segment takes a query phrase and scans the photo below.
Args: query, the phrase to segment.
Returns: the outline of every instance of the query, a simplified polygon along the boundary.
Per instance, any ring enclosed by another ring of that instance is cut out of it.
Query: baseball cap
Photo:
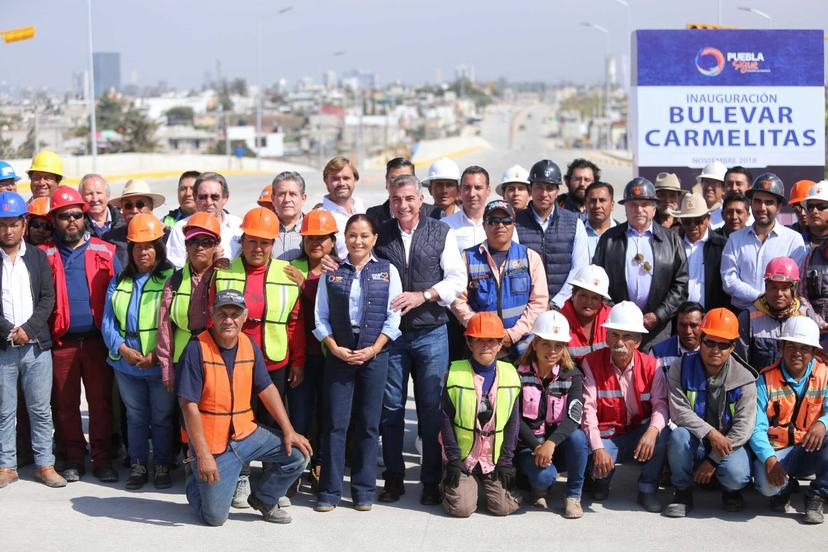
[[[507,213],[507,216],[514,217],[514,210],[510,204],[506,201],[502,200],[493,200],[487,204],[484,213],[484,219],[488,218],[491,213],[497,210],[501,210]]]
[[[229,305],[238,307],[242,309],[246,309],[246,306],[243,294],[237,290],[233,289],[225,289],[216,293],[213,305],[213,309],[215,309]]]

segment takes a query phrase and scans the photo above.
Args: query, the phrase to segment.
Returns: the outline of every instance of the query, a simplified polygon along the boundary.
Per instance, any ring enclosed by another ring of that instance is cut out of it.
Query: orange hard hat
[[[739,336],[739,324],[736,315],[726,308],[715,308],[707,312],[704,317],[701,324],[701,332],[707,335],[728,340],[736,340]]]
[[[322,209],[315,209],[304,215],[300,231],[301,236],[323,236],[337,233],[338,230],[335,218],[329,211]]]
[[[130,220],[127,230],[127,241],[135,243],[145,243],[154,241],[164,236],[164,225],[156,216],[150,213],[141,213],[136,215]]]
[[[50,217],[50,197],[38,197],[31,200],[28,206],[28,212],[30,216]]]
[[[207,212],[195,212],[188,220],[183,229],[185,237],[190,229],[194,229],[195,228],[203,230],[213,235],[216,239],[220,239],[221,233],[221,228],[219,220],[213,215]]]
[[[245,234],[266,239],[274,239],[279,236],[279,222],[275,213],[264,207],[257,207],[252,209],[245,215],[240,228]]]
[[[50,214],[61,208],[69,206],[79,206],[85,213],[88,209],[88,205],[82,198],[77,189],[65,185],[57,187],[51,197],[50,208]]]
[[[465,332],[465,336],[469,337],[502,339],[506,334],[502,321],[495,312],[485,311],[476,314],[471,318]]]
[[[794,205],[805,200],[811,187],[815,186],[815,182],[811,180],[798,180],[792,187],[790,192],[789,203],[790,205]]]
[[[258,198],[257,203],[258,205],[263,207],[272,206],[272,185],[268,184],[262,190]]]

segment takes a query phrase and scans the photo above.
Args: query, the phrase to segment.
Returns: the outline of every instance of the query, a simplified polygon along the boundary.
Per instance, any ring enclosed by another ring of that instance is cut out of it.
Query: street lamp
[[[746,6],[739,6],[738,9],[745,12],[751,13],[767,20],[768,24],[768,28],[772,28],[772,17],[767,13],[758,9],[752,7]]]
[[[609,123],[609,94],[610,90],[609,75],[609,70],[608,65],[610,57],[610,34],[607,28],[598,24],[590,22],[581,22],[582,26],[594,29],[604,34],[606,39],[606,48],[604,64],[605,79],[604,108],[603,110],[607,125],[606,140],[607,149],[611,149],[611,131]]]
[[[256,165],[257,171],[261,170],[260,159],[261,144],[262,106],[262,95],[263,91],[262,74],[262,30],[264,21],[260,18],[257,25],[257,86],[256,117],[255,141],[256,151]],[[287,6],[278,10],[275,15],[281,15],[293,10],[293,6]]]
[[[92,172],[97,174],[97,148],[96,125],[96,113],[95,98],[94,75],[93,50],[92,4],[92,0],[87,0],[88,46],[89,91],[88,97],[90,116],[90,135],[92,163]]]

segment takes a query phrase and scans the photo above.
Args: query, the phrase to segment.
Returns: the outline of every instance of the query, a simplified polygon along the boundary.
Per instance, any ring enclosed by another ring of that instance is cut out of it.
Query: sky
[[[120,52],[122,84],[154,85],[162,80],[177,88],[200,87],[207,73],[214,79],[218,59],[223,76],[257,82],[257,28],[262,22],[262,80],[268,85],[283,77],[292,82],[307,75],[317,81],[328,68],[340,74],[354,68],[376,73],[383,84],[397,79],[407,83],[435,82],[439,76],[450,81],[458,64],[474,65],[478,81],[502,78],[519,81],[602,83],[606,38],[601,32],[581,25],[585,20],[608,28],[612,54],[619,57],[629,52],[628,11],[619,0],[283,0],[93,0],[93,49]],[[0,30],[33,24],[38,32],[34,40],[0,45],[0,83],[70,90],[73,72],[84,71],[88,65],[87,0],[0,0]],[[717,23],[720,6],[723,24],[748,28],[768,28],[766,19],[737,9],[747,5],[772,15],[773,28],[814,28],[815,22],[828,26],[828,0],[629,0],[629,20],[636,29],[683,28],[690,22]],[[275,12],[289,5],[293,10],[280,15]]]

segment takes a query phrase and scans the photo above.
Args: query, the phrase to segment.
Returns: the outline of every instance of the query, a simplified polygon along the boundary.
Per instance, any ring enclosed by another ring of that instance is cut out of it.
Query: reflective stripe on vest
[[[695,414],[704,420],[706,413],[707,387],[707,374],[703,366],[698,352],[687,353],[682,357],[681,364],[680,384]],[[726,433],[730,429],[735,411],[735,406],[741,396],[741,387],[725,391],[725,407],[722,412],[717,430]]]
[[[477,431],[477,418],[478,400],[475,388],[473,370],[468,360],[451,362],[446,384],[447,393],[456,410],[452,421],[454,432],[460,451],[460,457],[464,460],[471,453]],[[496,396],[493,462],[497,463],[501,453],[504,429],[513,411],[514,405],[521,391],[520,379],[514,367],[510,364],[498,361],[496,365],[498,387]]]
[[[150,276],[146,281],[142,289],[139,301],[137,323],[138,337],[142,354],[146,355],[155,350],[157,337],[159,308],[165,282],[173,270],[165,270],[158,276]],[[125,339],[129,307],[134,289],[134,279],[125,277],[117,285],[111,299],[114,314],[118,323],[120,336]],[[119,360],[122,356],[117,352],[109,351],[109,357],[114,360]]]
[[[814,421],[824,414],[824,398],[828,382],[828,367],[821,362],[813,361],[813,365],[801,397],[797,397],[795,391],[787,382],[782,371],[780,360],[762,371],[767,390],[768,398],[766,413],[769,422],[768,435],[771,446],[776,450],[800,444]]]
[[[169,311],[169,317],[174,326],[173,339],[173,362],[177,364],[185,347],[190,340],[192,335],[189,325],[189,307],[191,302],[192,290],[191,274],[189,262],[186,262],[184,267],[180,271],[181,280],[177,289],[171,289],[173,295]]]
[[[502,320],[505,328],[509,329],[517,323],[529,303],[532,285],[532,280],[529,270],[528,251],[525,246],[512,241],[498,280],[488,262],[489,254],[481,244],[464,250],[468,269],[468,283],[467,290],[469,306],[476,312],[488,311],[497,313]]]
[[[577,358],[583,357],[592,352],[605,348],[607,346],[605,342],[598,342],[591,345],[586,345],[578,347],[567,347],[568,350],[571,356]]]

